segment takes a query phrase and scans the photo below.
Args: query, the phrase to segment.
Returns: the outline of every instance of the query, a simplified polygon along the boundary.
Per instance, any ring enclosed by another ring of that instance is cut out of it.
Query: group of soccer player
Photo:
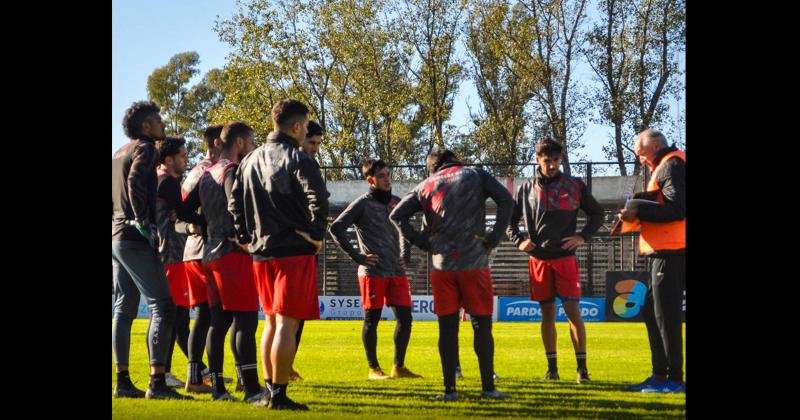
[[[115,397],[166,399],[192,399],[174,390],[179,386],[189,393],[210,393],[214,400],[237,400],[226,388],[222,370],[226,334],[230,333],[230,344],[237,371],[237,390],[244,390],[244,401],[273,409],[307,410],[308,406],[293,401],[287,395],[289,381],[303,379],[292,367],[305,320],[318,319],[317,257],[327,228],[328,194],[316,157],[323,132],[303,103],[286,98],[272,108],[273,132],[256,148],[254,130],[246,122],[236,121],[204,130],[207,154],[181,181],[189,160],[183,138],[166,137],[157,104],[144,101],[132,104],[122,122],[130,142],[116,152],[112,161],[112,257],[116,297],[112,335],[117,375]],[[578,304],[581,291],[575,248],[587,242],[603,223],[603,210],[580,179],[560,174],[561,145],[547,138],[535,147],[540,170],[519,188],[515,197],[487,171],[464,165],[452,151],[438,148],[429,153],[426,163],[430,176],[402,198],[392,195],[391,169],[380,159],[366,159],[361,168],[370,190],[351,203],[330,226],[331,239],[358,265],[358,278],[364,311],[362,338],[369,368],[368,379],[420,378],[404,365],[412,327],[411,293],[406,273],[413,245],[432,254],[431,284],[440,333],[438,342],[445,392],[436,398],[443,401],[457,400],[458,335],[461,307],[470,315],[484,398],[499,399],[511,397],[494,386],[493,289],[488,257],[505,235],[530,257],[530,297],[542,303],[542,332],[548,365],[546,379],[559,379],[556,357],[556,296],[563,301],[578,365],[577,382],[590,381],[586,363],[586,335]],[[147,336],[151,373],[146,393],[133,386],[128,370],[131,327],[142,294],[152,314]],[[377,329],[384,305],[390,306],[396,318],[394,362],[389,375],[382,369],[376,357]],[[170,364],[175,341],[189,360],[186,383],[172,375]],[[498,208],[493,228],[486,232],[485,199],[492,198]],[[259,303],[266,317],[259,346],[256,341]],[[575,234],[578,208],[589,218],[581,233]],[[412,227],[411,218],[422,212],[422,231]],[[346,231],[354,226],[359,247],[353,247]],[[264,388],[258,380],[257,356],[260,352]],[[189,310],[196,309],[195,323],[189,332]],[[521,218],[526,231],[518,229]]]

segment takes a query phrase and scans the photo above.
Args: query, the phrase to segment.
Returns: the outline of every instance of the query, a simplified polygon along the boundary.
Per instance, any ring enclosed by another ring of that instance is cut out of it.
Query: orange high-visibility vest
[[[623,222],[622,228],[622,232],[640,231],[639,246],[639,250],[640,254],[647,254],[655,251],[666,250],[677,250],[685,248],[685,218],[679,221],[663,223],[653,222],[644,222],[637,219],[632,222]],[[658,166],[654,169],[647,186],[647,192],[658,192],[657,197],[657,202],[662,205],[664,200],[657,182],[659,172],[670,158],[677,157],[686,162],[686,157],[685,152],[678,150],[669,153],[663,157]]]

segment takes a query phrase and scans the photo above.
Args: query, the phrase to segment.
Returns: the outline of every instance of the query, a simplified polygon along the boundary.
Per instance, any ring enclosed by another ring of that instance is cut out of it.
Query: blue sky
[[[213,29],[215,20],[229,18],[235,10],[235,0],[112,0],[112,153],[127,141],[122,130],[121,121],[125,111],[133,102],[147,98],[146,87],[147,77],[155,68],[165,65],[172,56],[180,52],[195,51],[200,55],[199,74],[192,83],[197,82],[210,69],[224,66],[228,46],[220,41]],[[479,101],[473,83],[463,83],[456,97],[451,123],[459,127],[468,127],[469,116],[467,103],[477,112]],[[589,123],[584,134],[586,146],[581,152],[593,161],[606,161],[601,149],[613,132],[613,128]],[[674,117],[678,107],[685,110],[685,102],[671,101],[671,113]],[[577,68],[576,75],[585,79],[591,77],[587,68]],[[668,136],[678,131],[674,128],[666,127],[662,129]],[[680,64],[685,69],[685,60],[682,56]]]

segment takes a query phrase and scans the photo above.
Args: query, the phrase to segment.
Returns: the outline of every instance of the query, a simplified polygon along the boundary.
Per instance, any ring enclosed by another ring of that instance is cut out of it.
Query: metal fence
[[[638,254],[638,233],[612,237],[609,233],[615,221],[617,206],[605,207],[605,217],[603,225],[594,237],[585,245],[578,248],[576,254],[580,270],[583,295],[587,297],[605,297],[605,272],[610,271],[638,271],[646,269],[646,260]],[[326,235],[318,260],[318,286],[320,295],[360,295],[357,277],[357,265]],[[527,296],[529,292],[528,267],[528,256],[517,249],[512,242],[504,239],[490,255],[489,261],[496,295],[511,296]],[[430,284],[431,256],[413,246],[411,262],[408,266],[407,272],[412,294],[428,295],[432,293]],[[612,165],[617,166],[617,162],[579,162],[571,164],[573,176],[581,176],[591,193],[593,176],[613,176],[615,171],[607,168]],[[531,177],[535,168],[535,163],[515,163],[518,177]],[[423,176],[415,178],[422,182],[427,172],[423,165],[399,165],[392,167],[394,172],[399,169],[417,172]],[[487,228],[492,228],[495,219],[494,209],[487,209],[486,220]],[[353,171],[357,167],[322,167],[324,176],[331,170]],[[486,163],[469,165],[482,167],[491,172],[493,168],[510,165]],[[636,190],[643,190],[646,184],[646,170],[637,182]],[[343,208],[331,208],[328,218],[331,224]],[[585,225],[586,217],[579,211],[578,232]],[[417,214],[411,221],[418,230],[421,225],[421,214]],[[347,232],[352,244],[357,244],[352,226]],[[627,162],[630,167],[632,174],[634,162]],[[507,169],[500,171],[508,173]]]

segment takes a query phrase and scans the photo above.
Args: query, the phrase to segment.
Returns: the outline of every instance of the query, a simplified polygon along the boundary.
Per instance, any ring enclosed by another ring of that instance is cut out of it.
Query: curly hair
[[[128,138],[133,139],[137,138],[141,136],[141,125],[148,118],[154,114],[160,114],[160,109],[158,105],[151,101],[139,101],[132,104],[130,108],[127,109],[124,117],[122,123],[125,134]]]

